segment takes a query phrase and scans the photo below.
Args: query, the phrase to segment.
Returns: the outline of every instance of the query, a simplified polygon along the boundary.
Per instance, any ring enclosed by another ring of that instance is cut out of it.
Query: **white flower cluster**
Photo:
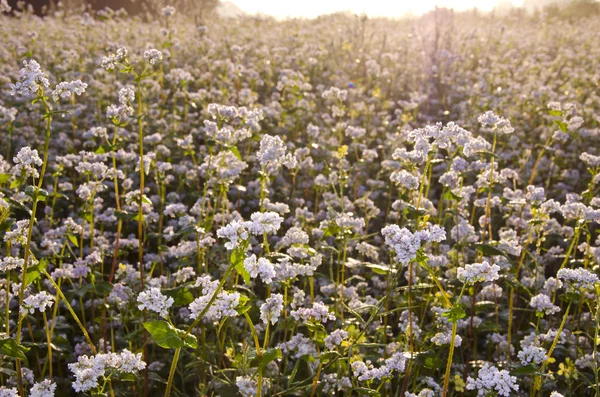
[[[13,388],[8,388],[4,386],[0,387],[0,397],[19,397],[19,395],[17,390],[14,386]]]
[[[88,391],[94,388],[98,387],[98,378],[104,376],[107,371],[117,371],[123,373],[136,373],[142,370],[146,367],[146,363],[142,359],[142,353],[134,354],[125,348],[120,354],[114,353],[99,354],[89,357],[86,355],[79,356],[77,363],[68,364],[69,368],[76,378],[72,385],[75,391],[79,393]]]
[[[23,306],[20,307],[21,314],[25,314],[29,311],[32,315],[37,309],[41,312],[45,312],[45,310],[53,305],[55,297],[49,294],[45,290],[35,295],[31,295],[23,300]]]
[[[532,363],[538,365],[544,362],[547,358],[546,353],[548,352],[544,348],[532,345],[528,346],[525,346],[517,355],[521,362],[523,366],[528,365]]]
[[[56,103],[60,98],[69,99],[73,94],[80,95],[84,92],[88,85],[80,80],[75,80],[68,82],[62,82],[57,85],[55,89],[52,93],[52,98]]]
[[[445,331],[447,332],[441,332],[437,333],[431,338],[431,342],[439,346],[444,345],[448,345],[451,343],[452,335],[450,331]],[[461,346],[462,342],[462,337],[459,335],[455,335],[454,343],[456,347],[457,347]]]
[[[1,259],[0,260],[0,271],[6,272],[12,270],[17,269],[22,267],[24,263],[24,259],[19,258],[15,257],[8,256]]]
[[[356,361],[351,364],[351,367],[353,371],[353,375],[360,381],[389,378],[392,376],[393,371],[404,372],[407,360],[403,352],[396,352],[389,358],[385,360],[385,364],[377,368],[372,365],[370,361],[365,362],[361,361]]]
[[[312,308],[299,308],[290,312],[291,316],[297,320],[309,321],[309,320],[326,323],[329,319],[332,321],[336,319],[335,315],[329,312],[328,306],[320,302],[315,302],[312,304]]]
[[[29,97],[36,95],[38,90],[45,88],[49,86],[49,82],[42,71],[40,65],[35,60],[31,60],[28,62],[24,60],[23,62],[24,68],[21,69],[19,73],[18,80],[15,85],[11,85],[11,95],[19,95]]]
[[[236,379],[236,386],[238,387],[240,394],[244,397],[253,397],[257,396],[257,390],[258,386],[257,381],[248,376],[243,377],[239,375]],[[261,395],[268,395],[264,392],[270,387],[270,380],[267,378],[263,378],[263,383],[261,387]]]
[[[459,267],[457,271],[457,278],[462,282],[472,284],[476,282],[485,282],[494,281],[500,278],[499,273],[500,267],[497,265],[491,265],[486,260],[481,263],[468,264],[463,267]]]
[[[511,376],[507,370],[500,370],[496,367],[487,363],[479,370],[477,379],[473,379],[470,375],[467,379],[467,383],[466,388],[469,390],[477,390],[477,396],[484,396],[492,392],[496,392],[499,396],[510,397],[513,389],[516,393],[519,389],[516,376]]]
[[[428,388],[424,388],[417,394],[412,393],[408,392],[405,393],[405,397],[434,397],[435,395],[434,391]]]
[[[269,260],[265,258],[259,258],[257,261],[257,258],[254,254],[244,260],[244,267],[250,274],[250,278],[255,278],[260,277],[265,284],[271,283],[276,274],[274,266]]]
[[[353,386],[349,378],[345,376],[338,377],[337,373],[332,373],[330,374],[322,374],[322,382],[324,383],[323,392],[329,394],[334,395],[336,391],[342,391],[350,389]]]
[[[46,380],[34,384],[30,392],[30,397],[54,397],[55,392],[57,385],[50,380],[46,379]]]
[[[151,49],[144,51],[143,57],[152,65],[153,65],[158,61],[163,59],[163,55],[162,52],[156,49]]]
[[[283,142],[279,136],[273,136],[265,134],[261,139],[259,150],[257,154],[257,158],[260,164],[265,167],[269,166],[268,170],[271,173],[277,170],[281,164],[286,154],[286,148]]]
[[[504,134],[509,134],[515,131],[511,126],[510,121],[504,118],[499,116],[492,111],[488,111],[483,114],[479,116],[478,120],[484,127],[488,127],[493,128],[500,132]]]
[[[115,54],[110,54],[106,57],[102,57],[101,66],[107,70],[113,70],[115,67],[115,63],[124,61],[127,57],[128,51],[126,48],[118,48]]]
[[[224,317],[238,315],[236,309],[239,304],[240,294],[237,292],[229,292],[221,290],[214,301],[203,316],[203,319],[207,321],[217,321]],[[198,297],[189,305],[190,317],[194,319],[198,318],[205,309],[218,287],[219,282],[211,280],[210,276],[206,275],[196,279],[195,287],[201,287],[202,296]]]
[[[164,296],[161,292],[159,288],[152,287],[147,291],[142,292],[137,296],[138,308],[142,310],[146,309],[158,313],[161,317],[166,318],[168,315],[168,309],[174,304],[174,299],[171,297]]]
[[[5,233],[4,240],[5,242],[9,242],[16,245],[22,245],[26,244],[28,232],[29,225],[30,221],[27,219],[17,221],[15,227],[11,230]]]
[[[587,290],[593,290],[595,285],[600,281],[597,275],[583,268],[578,268],[576,269],[560,269],[557,273],[557,278],[563,280],[570,286],[576,290],[582,289]]]
[[[237,248],[241,241],[246,241],[248,238],[250,233],[254,235],[258,235],[274,233],[278,231],[283,221],[283,218],[275,212],[256,212],[251,215],[251,221],[235,220],[217,230],[217,236],[229,240],[224,246],[229,250],[233,250]]]
[[[13,159],[15,165],[12,170],[13,175],[18,178],[26,178],[30,177],[37,178],[40,176],[36,167],[42,166],[43,162],[39,156],[38,151],[27,146],[26,147],[21,148],[17,154]]]
[[[331,350],[332,350],[337,346],[339,346],[342,342],[344,340],[348,338],[348,333],[345,331],[341,329],[337,329],[333,331],[332,331],[328,336],[324,338],[324,342],[327,348]]]
[[[278,320],[284,305],[283,294],[275,293],[266,299],[265,303],[261,305],[260,310],[260,317],[262,321],[266,324],[269,322],[274,325]]]
[[[401,228],[397,225],[388,225],[382,229],[381,233],[385,237],[385,241],[387,245],[394,249],[396,253],[399,262],[406,265],[416,258],[417,252],[423,244],[433,242],[440,242],[446,239],[446,234],[444,230],[437,225],[433,225],[424,230],[418,231],[414,233],[410,232],[407,228]]]
[[[547,294],[541,293],[532,297],[530,301],[530,306],[537,310],[536,311],[545,313],[547,315],[551,315],[560,312],[560,308],[552,303],[551,299]]]

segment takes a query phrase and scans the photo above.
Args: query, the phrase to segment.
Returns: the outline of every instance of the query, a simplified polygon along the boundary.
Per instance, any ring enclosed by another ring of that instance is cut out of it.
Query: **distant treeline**
[[[157,15],[164,6],[169,5],[175,6],[179,13],[196,17],[204,15],[213,11],[219,3],[219,0],[61,0],[60,2],[56,0],[8,0],[9,5],[15,10],[32,9],[34,13],[41,16],[50,14],[56,11],[63,11],[67,13],[77,13],[85,10],[92,11],[102,10],[107,7],[113,10],[125,9],[129,15],[139,15],[152,17]]]

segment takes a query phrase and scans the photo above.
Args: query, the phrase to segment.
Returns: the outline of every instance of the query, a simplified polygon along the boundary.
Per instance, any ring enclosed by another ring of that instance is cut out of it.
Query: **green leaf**
[[[190,334],[186,338],[185,343],[181,338],[185,333],[185,332],[174,327],[167,322],[162,320],[157,320],[159,321],[144,322],[143,325],[146,330],[150,333],[152,337],[159,346],[168,349],[180,348],[184,346],[195,348],[197,348],[197,342],[196,337]]]
[[[240,295],[238,306],[236,308],[237,313],[239,314],[243,314],[250,310],[252,308],[251,307],[248,303],[250,299],[246,296],[244,295]]]
[[[230,151],[240,160],[242,160],[242,158],[238,148],[234,146],[230,147],[228,147],[229,151]]]
[[[460,319],[461,319],[467,316],[466,315],[465,311],[461,305],[456,305],[448,311],[442,314],[442,316],[447,318],[449,322],[454,323]]]
[[[15,339],[8,337],[4,336],[0,341],[0,354],[8,356],[19,359],[27,363],[27,358],[25,354],[30,349],[17,343]]]
[[[231,254],[231,263],[234,264],[236,270],[243,278],[245,283],[248,284],[250,283],[250,276],[249,272],[245,269],[244,265],[245,255],[244,250],[237,248]]]
[[[380,393],[375,390],[361,387],[353,389],[356,391],[361,395],[376,396],[380,396]]]
[[[268,364],[272,361],[282,358],[282,354],[281,349],[277,348],[271,348],[261,352],[262,354],[259,359],[257,356],[253,361],[255,365],[256,365],[260,368],[265,369]]]
[[[3,184],[9,181],[12,175],[10,174],[0,174],[0,184]]]
[[[76,237],[72,235],[67,235],[67,237],[72,244],[77,248],[79,247],[79,243]]]
[[[174,298],[174,305],[180,306],[187,305],[194,301],[194,296],[186,286],[180,286],[175,288],[165,289],[161,291],[164,295]]]
[[[510,371],[510,374],[514,376],[525,375],[529,375],[534,373],[537,372],[537,368],[535,366],[531,365],[526,365],[528,366],[522,366],[513,370]]]
[[[25,281],[25,285],[26,287],[36,280],[41,277],[41,271],[47,267],[47,261],[43,259],[36,265],[28,267],[26,276]]]
[[[370,268],[374,273],[382,275],[386,275],[387,274],[391,271],[395,274],[395,269],[391,269],[390,266],[370,263],[366,263],[366,267]]]
[[[112,284],[106,281],[99,281],[94,284],[94,289],[97,295],[102,296],[107,296],[111,292],[113,288]]]
[[[473,247],[483,254],[485,256],[502,256],[507,257],[507,254],[499,249],[491,245],[487,244],[474,244]]]

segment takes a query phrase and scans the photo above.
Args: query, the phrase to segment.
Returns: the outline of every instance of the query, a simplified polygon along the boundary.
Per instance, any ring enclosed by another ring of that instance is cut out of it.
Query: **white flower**
[[[12,170],[13,175],[18,178],[26,178],[30,177],[37,178],[40,176],[36,167],[42,166],[43,162],[39,156],[38,151],[27,146],[26,147],[21,148],[17,155],[13,159],[15,165]]]
[[[42,71],[39,64],[34,60],[30,60],[29,62],[23,61],[24,68],[20,70],[17,83],[11,86],[11,95],[19,95],[28,97],[36,95],[38,90],[49,86],[49,82]]]
[[[136,373],[142,370],[146,367],[146,363],[142,359],[142,353],[134,354],[125,348],[120,354],[114,353],[99,354],[90,357],[86,355],[79,356],[77,363],[68,364],[69,369],[75,375],[75,381],[72,385],[73,389],[79,393],[88,391],[94,388],[98,387],[98,378],[104,375],[106,370],[114,370],[126,373]]]
[[[314,302],[311,308],[298,308],[297,310],[291,311],[291,315],[294,319],[299,320],[301,319],[305,321],[311,320],[323,322],[324,323],[330,320],[332,321],[336,319],[335,315],[332,313],[330,313],[328,308],[325,304],[318,302]]]
[[[278,231],[283,220],[281,216],[275,212],[256,212],[251,215],[251,222],[247,223],[247,227],[250,232],[255,235],[261,235],[265,233],[274,233]]]
[[[54,397],[55,390],[57,385],[50,380],[47,379],[39,383],[35,383],[31,389],[30,393],[30,397]]]
[[[8,388],[3,386],[1,387],[0,388],[0,397],[20,397],[16,388]]]
[[[261,139],[260,148],[257,154],[257,158],[259,162],[262,166],[266,166],[269,164],[279,164],[283,159],[286,153],[286,149],[283,142],[279,136],[273,136],[265,134]]]
[[[23,300],[23,305],[20,309],[21,313],[24,314],[28,311],[33,314],[37,309],[41,312],[45,312],[46,308],[51,307],[54,302],[54,296],[50,295],[45,291],[43,291],[38,294],[29,296]]]
[[[517,356],[521,361],[522,365],[527,365],[531,363],[538,365],[545,361],[547,359],[546,352],[544,348],[531,345],[525,347],[519,352]]]
[[[162,317],[165,318],[168,316],[168,309],[173,305],[174,301],[173,297],[168,297],[161,294],[160,289],[156,288],[151,288],[150,290],[142,292],[137,296],[138,307],[141,311],[145,309],[156,312]]]
[[[161,11],[162,15],[168,18],[174,15],[176,11],[175,7],[169,5],[164,7],[163,7]]]
[[[515,376],[511,376],[508,371],[499,369],[486,363],[478,372],[478,376],[476,380],[471,377],[467,377],[467,383],[466,388],[469,390],[473,390],[477,389],[477,396],[484,396],[491,392],[496,392],[499,396],[510,397],[511,395],[511,390],[518,391],[519,387]]]
[[[243,241],[247,240],[249,236],[248,232],[246,228],[246,223],[242,221],[233,221],[227,225],[222,227],[217,230],[217,236],[221,238],[229,239],[229,242],[225,243],[225,248],[228,250],[233,250],[238,247],[240,240]]]
[[[333,331],[328,336],[324,338],[324,342],[327,348],[331,350],[333,350],[335,347],[340,345],[344,339],[348,338],[348,334],[345,330],[337,329]]]
[[[69,82],[62,82],[57,85],[55,89],[52,93],[53,100],[56,102],[61,98],[70,99],[72,94],[80,95],[84,92],[88,85],[80,80],[76,80]]]
[[[599,280],[597,275],[583,268],[579,268],[575,269],[560,269],[557,273],[557,278],[564,280],[571,287],[576,289],[593,290],[595,285]]]
[[[27,219],[23,220],[16,221],[16,227],[11,230],[5,233],[4,240],[5,242],[9,242],[18,245],[22,245],[26,244],[28,234],[28,230],[30,221]]]
[[[267,284],[271,283],[276,274],[274,266],[268,259],[264,258],[259,258],[258,261],[254,254],[244,260],[244,268],[250,273],[250,277],[253,278],[260,276],[263,282]]]
[[[262,321],[266,324],[270,321],[273,325],[276,324],[283,308],[284,303],[282,294],[276,293],[267,298],[265,303],[261,305],[260,310],[260,317]]]
[[[143,55],[144,59],[148,60],[151,65],[155,64],[157,60],[162,60],[163,56],[162,52],[156,49],[150,49],[145,51]]]
[[[481,262],[483,263],[468,264],[463,267],[459,267],[457,271],[457,278],[461,281],[466,283],[470,283],[492,281],[499,279],[499,273],[500,267],[496,265],[491,265],[486,261]]]
[[[534,308],[539,312],[543,312],[548,315],[554,314],[555,313],[560,312],[560,308],[552,303],[551,298],[545,294],[541,293],[531,298],[530,306]]]

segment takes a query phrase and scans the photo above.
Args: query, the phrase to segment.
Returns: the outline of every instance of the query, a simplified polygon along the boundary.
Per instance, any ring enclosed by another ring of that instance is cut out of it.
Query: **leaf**
[[[502,256],[507,257],[507,254],[496,247],[493,246],[488,244],[474,244],[473,247],[475,248],[485,256]]]
[[[19,359],[27,363],[27,358],[25,354],[30,349],[17,343],[15,339],[8,337],[3,337],[3,339],[0,339],[0,354],[8,356]]]
[[[461,305],[456,305],[453,307],[448,311],[442,314],[442,316],[448,318],[448,322],[454,323],[460,319],[461,319],[467,316],[466,315],[465,311]]]
[[[232,147],[228,147],[229,151],[230,151],[240,160],[242,160],[242,158],[238,148],[234,146],[230,146]]]
[[[385,275],[392,271],[392,273],[395,273],[395,269],[391,269],[390,266],[377,264],[370,263],[366,263],[366,267],[370,268],[374,273],[382,275]]]
[[[106,281],[100,281],[94,284],[94,290],[98,296],[107,296],[111,292],[113,288],[112,284]]]
[[[43,259],[36,265],[28,267],[26,276],[25,281],[25,285],[26,287],[39,278],[40,278],[41,274],[41,270],[45,269],[47,266],[47,261]]]
[[[197,342],[196,337],[190,334],[186,338],[185,343],[181,338],[185,333],[185,332],[174,327],[167,322],[162,320],[157,320],[159,321],[144,322],[143,325],[146,330],[150,333],[152,337],[159,346],[168,349],[180,348],[184,346],[195,348],[197,347]]]
[[[251,307],[248,303],[250,299],[246,296],[244,295],[240,295],[238,306],[236,308],[237,313],[239,314],[243,314],[250,310],[252,308]]]
[[[0,184],[3,184],[9,181],[12,175],[10,174],[0,174]]]
[[[72,244],[77,248],[79,247],[79,243],[76,237],[72,235],[67,235],[67,237]]]
[[[356,391],[361,395],[378,396],[380,396],[380,393],[375,390],[361,387],[353,389]]]
[[[174,305],[180,306],[187,305],[194,301],[194,296],[187,287],[183,286],[167,289],[160,291],[164,294],[174,299]]]
[[[232,264],[234,264],[236,270],[243,278],[245,283],[248,284],[250,283],[250,276],[249,272],[245,269],[244,265],[245,255],[244,251],[240,248],[236,248],[232,253],[230,259]]]
[[[253,361],[255,365],[256,365],[260,368],[265,369],[268,364],[273,361],[277,359],[282,359],[282,353],[281,349],[277,348],[271,348],[261,352],[263,353],[260,357],[255,357]]]
[[[526,365],[528,366],[522,366],[513,370],[510,371],[510,374],[514,376],[523,375],[529,375],[533,373],[537,372],[537,368],[535,366],[531,365]]]

